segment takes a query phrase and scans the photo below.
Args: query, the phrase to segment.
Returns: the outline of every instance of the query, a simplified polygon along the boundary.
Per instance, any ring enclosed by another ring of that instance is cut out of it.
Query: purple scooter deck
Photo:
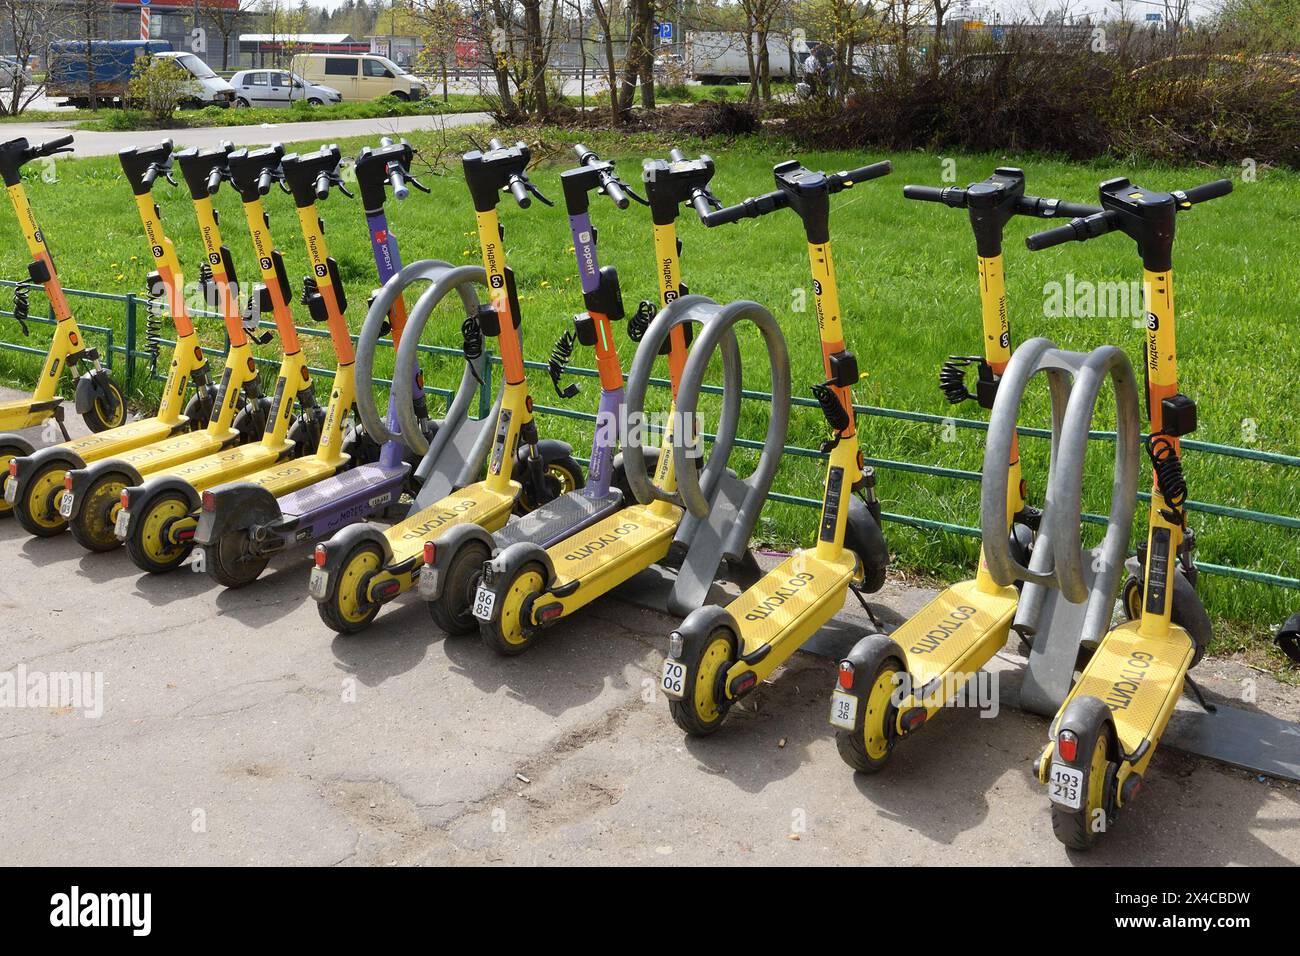
[[[299,519],[294,535],[296,540],[323,537],[344,526],[367,519],[399,501],[403,483],[409,472],[408,465],[386,466],[379,464],[366,464],[342,472],[278,499],[281,514],[287,519]]]

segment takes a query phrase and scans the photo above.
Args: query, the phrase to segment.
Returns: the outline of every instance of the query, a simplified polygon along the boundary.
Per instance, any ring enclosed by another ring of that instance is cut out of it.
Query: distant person
[[[834,52],[826,43],[817,43],[810,51],[802,67],[812,97],[830,98],[834,97]]]

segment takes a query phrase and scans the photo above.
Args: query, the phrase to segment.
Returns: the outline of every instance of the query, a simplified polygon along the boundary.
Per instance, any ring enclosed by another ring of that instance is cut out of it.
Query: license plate
[[[327,597],[329,582],[329,573],[325,568],[314,567],[311,571],[308,590],[310,596],[319,601],[324,601]]]
[[[685,674],[685,666],[679,661],[669,658],[664,660],[661,675],[660,686],[664,693],[674,698],[680,699],[684,696]]]
[[[1053,763],[1049,777],[1049,799],[1054,803],[1074,810],[1081,809],[1083,796],[1083,771],[1058,763]]]
[[[4,490],[4,499],[8,504],[12,504],[16,501],[17,491],[17,481],[6,478]]]
[[[66,519],[70,519],[73,513],[74,495],[70,492],[65,492],[62,496],[60,501],[59,510],[60,515]]]
[[[435,569],[429,566],[423,566],[416,571],[416,585],[419,593],[427,599],[432,600],[438,596],[438,575]]]
[[[851,731],[856,728],[856,719],[859,700],[856,695],[837,689],[832,692],[831,709],[829,719],[830,724],[839,728]]]
[[[492,589],[481,584],[476,591],[472,612],[477,619],[487,622],[491,621],[495,605],[496,595]]]
[[[115,536],[121,539],[125,539],[128,533],[130,521],[130,512],[124,509],[119,511],[115,523],[114,530]]]

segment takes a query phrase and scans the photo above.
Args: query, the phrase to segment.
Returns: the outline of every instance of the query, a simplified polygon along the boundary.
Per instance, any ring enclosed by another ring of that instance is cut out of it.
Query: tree
[[[653,73],[653,54],[654,0],[629,0],[631,25],[627,40],[627,53],[624,61],[618,101],[618,110],[623,117],[630,113],[637,85],[640,81],[643,107],[650,110],[655,108]]]
[[[271,36],[273,51],[272,58],[274,67],[293,69],[293,60],[303,49],[303,45],[295,38],[306,31],[307,11],[301,6],[295,8],[289,0],[261,0],[260,10],[263,17],[264,32]]]
[[[48,65],[50,38],[59,33],[59,28],[67,16],[67,8],[54,0],[0,0],[0,19],[13,41],[14,55],[20,66],[13,84],[0,102],[0,114],[16,115],[21,113],[43,92],[44,84],[28,81],[23,68],[29,69],[37,58]]]
[[[132,105],[142,110],[157,124],[165,126],[170,122],[176,110],[189,95],[189,89],[192,78],[189,72],[172,59],[149,56],[143,56],[136,59],[132,77],[128,85],[128,98]]]
[[[242,22],[261,0],[231,0],[230,5],[204,0],[203,8],[221,36],[222,40],[221,67],[224,70],[228,68],[228,54],[231,36],[237,37]]]
[[[760,97],[765,102],[771,100],[771,81],[768,42],[777,21],[788,6],[789,0],[740,0],[746,22],[744,34],[750,77],[749,101],[756,102]]]
[[[1280,52],[1300,50],[1300,13],[1297,9],[1296,0],[1225,0],[1218,14],[1218,23],[1221,27],[1238,33],[1259,48]]]
[[[453,0],[413,0],[410,12],[410,21],[413,34],[420,39],[422,48],[417,58],[417,67],[424,72],[438,72],[441,78],[444,102],[449,100],[448,77],[448,63],[455,58],[457,42],[468,31],[468,24],[459,5]]]

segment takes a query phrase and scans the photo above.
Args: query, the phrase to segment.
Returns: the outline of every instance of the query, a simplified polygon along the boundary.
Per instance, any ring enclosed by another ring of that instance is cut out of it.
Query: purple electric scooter
[[[596,233],[589,216],[590,193],[602,192],[622,210],[629,206],[629,197],[648,205],[619,179],[612,165],[581,145],[577,149],[581,165],[560,174],[586,310],[574,317],[574,328],[563,335],[552,351],[548,369],[557,394],[567,401],[578,393],[577,385],[559,386],[576,343],[594,348],[601,389],[587,481],[583,488],[561,487],[553,500],[511,520],[493,534],[473,524],[458,525],[426,546],[426,565],[419,576],[419,590],[436,624],[449,634],[473,633],[479,627],[471,612],[472,595],[484,561],[503,548],[520,541],[546,546],[569,536],[625,506],[625,496],[615,472],[615,456],[624,400],[623,375],[610,324],[625,317],[617,273],[614,267],[598,265]]]
[[[220,584],[234,589],[256,580],[273,555],[293,544],[325,538],[346,525],[396,511],[404,489],[414,494],[422,476],[432,469],[430,441],[435,440],[434,459],[449,443],[435,441],[441,423],[430,420],[418,364],[410,388],[392,388],[386,414],[381,418],[375,403],[373,361],[378,340],[391,331],[396,345],[408,323],[403,292],[414,282],[431,282],[414,311],[426,315],[449,290],[441,280],[451,268],[445,263],[425,259],[403,269],[396,240],[384,211],[387,186],[400,201],[409,195],[408,185],[428,192],[409,172],[413,151],[408,143],[383,139],[380,149],[363,148],[354,165],[363,202],[377,270],[384,287],[374,292],[357,344],[355,370],[357,416],[362,424],[351,433],[348,445],[354,467],[278,498],[265,488],[248,482],[232,482],[205,493],[196,536],[195,570],[205,570]],[[398,402],[409,402],[416,427],[404,434],[399,424]],[[472,366],[464,374],[460,391],[476,394],[478,386]],[[479,305],[472,288],[457,288],[471,315]],[[305,299],[311,308],[312,290],[309,279]]]

